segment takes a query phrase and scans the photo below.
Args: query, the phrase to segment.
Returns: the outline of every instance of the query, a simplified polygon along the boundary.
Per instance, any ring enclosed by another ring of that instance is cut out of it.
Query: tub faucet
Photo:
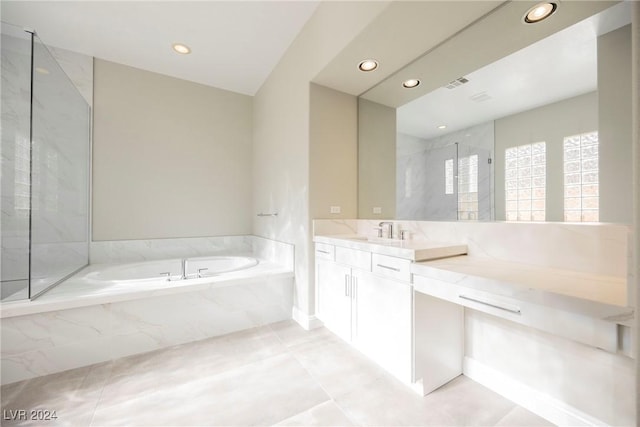
[[[187,259],[185,258],[184,257],[181,261],[181,273],[180,280],[184,280],[187,279]]]
[[[393,239],[393,222],[388,221],[384,221],[379,223],[379,227],[384,227],[384,225],[388,225],[388,238]]]

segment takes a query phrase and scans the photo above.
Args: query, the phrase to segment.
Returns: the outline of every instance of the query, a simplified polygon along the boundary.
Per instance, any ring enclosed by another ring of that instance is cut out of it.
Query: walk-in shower
[[[494,134],[494,122],[489,122],[427,140],[398,132],[396,143],[396,219],[463,221],[468,220],[478,220],[485,221],[494,219],[493,192],[493,170],[492,165]]]
[[[1,90],[1,177],[1,258],[0,269],[2,302],[36,297],[88,263],[89,223],[90,107],[48,49],[36,34],[3,22],[1,28],[2,85]]]

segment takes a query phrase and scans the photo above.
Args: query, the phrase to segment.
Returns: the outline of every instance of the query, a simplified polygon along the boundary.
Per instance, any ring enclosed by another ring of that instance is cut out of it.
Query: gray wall
[[[250,97],[97,59],[95,59],[93,181],[93,240],[113,240],[251,234],[252,165],[252,101]]]
[[[547,179],[546,186],[546,221],[563,221],[564,200],[563,195],[564,188],[563,175],[563,137],[598,130],[598,95],[595,91],[587,94],[568,99],[510,116],[495,120],[495,210],[496,220],[505,220],[505,149],[509,147],[544,141],[546,142]]]
[[[631,50],[631,24],[598,37],[598,82],[599,92],[600,192],[600,221],[609,222],[632,223],[632,213],[633,188],[632,179],[632,141]]]
[[[309,150],[310,184],[309,211],[311,218],[357,218],[357,197],[358,171],[354,166],[357,162],[358,150],[357,105],[357,97],[312,83],[310,87],[310,146]],[[330,213],[331,206],[340,207],[340,213]]]
[[[396,109],[389,107],[360,98],[358,106],[358,128],[359,132],[358,161],[358,178],[359,182],[358,195],[358,218],[395,218],[396,190]],[[373,214],[373,207],[381,207],[381,214]]]

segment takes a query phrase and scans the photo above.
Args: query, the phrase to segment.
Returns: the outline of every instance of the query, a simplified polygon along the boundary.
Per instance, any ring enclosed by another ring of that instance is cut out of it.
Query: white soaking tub
[[[216,276],[257,266],[259,262],[256,258],[240,256],[213,256],[209,257],[203,257],[180,259],[150,261],[112,265],[86,274],[86,280],[100,282],[132,283],[149,282],[156,282],[160,280],[173,281],[199,279]],[[186,268],[184,273],[187,277],[183,278],[183,263]]]
[[[116,264],[92,264],[35,300],[2,304],[0,330],[2,337],[2,384],[9,383],[193,341],[205,339],[292,318],[293,305],[293,267],[247,256],[208,256],[190,258]]]

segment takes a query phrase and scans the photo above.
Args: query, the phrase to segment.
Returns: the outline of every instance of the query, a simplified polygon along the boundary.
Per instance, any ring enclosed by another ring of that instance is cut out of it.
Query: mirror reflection
[[[631,222],[631,127],[631,45],[629,4],[624,2],[617,5],[474,71],[451,79],[429,93],[396,108],[384,105],[379,99],[366,93],[360,99],[360,123],[359,164],[360,168],[359,215],[364,218],[381,217],[408,220],[503,220],[514,221]]]

